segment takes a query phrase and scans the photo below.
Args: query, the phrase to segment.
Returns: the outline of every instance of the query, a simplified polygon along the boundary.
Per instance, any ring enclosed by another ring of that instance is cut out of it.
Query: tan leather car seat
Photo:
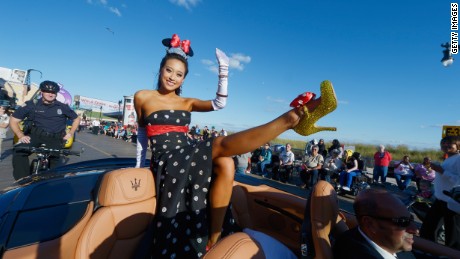
[[[76,253],[76,258],[132,258],[139,244],[153,219],[156,205],[154,180],[151,170],[144,168],[127,168],[109,172],[104,175],[101,184],[98,194],[98,201],[101,207],[95,212],[87,224],[78,242]]]
[[[222,239],[207,252],[203,258],[204,259],[240,259],[244,258],[259,259],[265,259],[265,255],[260,245],[252,238],[247,234],[243,232],[237,232]]]
[[[313,188],[311,195],[311,205],[310,210],[311,216],[312,234],[316,257],[314,258],[333,258],[331,243],[329,237],[329,235],[333,229],[336,235],[347,230],[344,216],[339,214],[339,210],[337,194],[332,185],[326,181],[320,180]]]

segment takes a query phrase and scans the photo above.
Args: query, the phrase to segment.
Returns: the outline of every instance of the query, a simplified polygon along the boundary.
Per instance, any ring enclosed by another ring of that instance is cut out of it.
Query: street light
[[[450,66],[453,62],[454,60],[451,54],[451,46],[449,42],[445,42],[447,43],[441,44],[441,47],[445,48],[443,51],[443,55],[444,55],[441,61],[442,65],[445,67]]]
[[[104,107],[100,106],[100,119],[99,119],[101,122],[102,112],[102,108]]]
[[[118,121],[121,122],[121,108],[122,100],[120,100],[118,101],[119,109]]]

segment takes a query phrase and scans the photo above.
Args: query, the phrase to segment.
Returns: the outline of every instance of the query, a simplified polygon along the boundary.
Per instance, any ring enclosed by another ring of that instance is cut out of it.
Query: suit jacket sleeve
[[[364,238],[356,227],[347,231],[340,235],[333,246],[333,250],[334,258],[359,259],[365,258],[374,259],[384,259]]]

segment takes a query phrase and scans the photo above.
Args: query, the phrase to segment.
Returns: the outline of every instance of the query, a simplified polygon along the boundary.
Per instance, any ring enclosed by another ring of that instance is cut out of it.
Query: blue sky
[[[298,136],[291,130],[280,137],[304,140],[324,138],[327,142],[335,138],[346,144],[358,143],[396,145],[402,144],[416,148],[439,148],[442,125],[460,125],[458,110],[460,59],[447,69],[441,65],[442,51],[441,44],[450,40],[450,1],[312,1],[290,0],[277,1],[209,0],[138,0],[134,1],[106,0],[1,0],[0,5],[3,36],[0,45],[0,67],[24,69],[34,68],[44,72],[41,80],[37,73],[32,75],[32,81],[37,82],[47,79],[60,82],[73,95],[80,95],[115,102],[142,89],[154,89],[160,60],[165,53],[161,40],[176,33],[183,39],[189,39],[195,54],[190,60],[190,72],[183,88],[183,96],[205,99],[214,99],[217,84],[215,47],[224,50],[232,61],[229,79],[229,97],[226,109],[216,112],[192,114],[192,123],[237,131],[268,122],[288,110],[290,101],[303,91],[319,92],[319,85],[325,78],[333,82],[339,102],[337,110],[319,121],[318,125],[338,127],[337,132],[322,132],[306,137]]]

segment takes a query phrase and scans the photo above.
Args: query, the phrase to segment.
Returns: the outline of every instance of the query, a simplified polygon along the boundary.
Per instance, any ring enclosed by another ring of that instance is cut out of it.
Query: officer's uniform
[[[65,131],[68,119],[74,120],[79,116],[67,105],[56,100],[51,104],[44,104],[41,98],[35,105],[33,101],[28,101],[25,106],[21,107],[13,113],[12,117],[23,120],[27,117],[32,118],[34,125],[30,134],[31,140],[29,144],[23,143],[17,146],[21,146],[39,147],[41,144],[45,144],[47,148],[56,149],[62,149],[64,142],[63,138],[66,133]],[[23,151],[15,151],[13,153],[13,175],[16,180],[26,176],[30,175],[29,161],[28,157],[30,154]],[[59,155],[57,153],[56,156],[50,156],[50,166],[55,167],[59,159]]]

